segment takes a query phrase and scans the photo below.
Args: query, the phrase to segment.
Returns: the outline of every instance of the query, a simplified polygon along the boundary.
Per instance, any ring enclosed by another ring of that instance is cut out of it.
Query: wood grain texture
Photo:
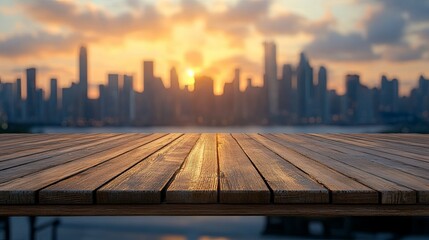
[[[244,151],[257,168],[272,190],[274,195],[274,203],[329,203],[329,191],[312,179],[306,174],[265,147],[247,135],[243,134],[233,134],[233,136],[238,142]]]
[[[63,180],[39,191],[39,203],[44,204],[90,204],[95,203],[94,194],[96,190],[109,181],[160,149],[178,137],[180,135],[174,134],[153,134],[140,140],[141,146],[107,161],[97,166],[88,169],[69,178]]]
[[[426,135],[424,134],[373,134],[371,135],[375,135],[378,137],[390,140],[396,140],[406,142],[407,144],[414,145],[418,145],[423,146],[429,144],[429,140],[427,136],[427,133]]]
[[[205,134],[156,133],[152,134],[113,134],[12,134],[0,135],[0,215],[275,215],[340,216],[363,215],[369,216],[429,215],[429,135],[403,134]]]
[[[236,141],[230,134],[218,134],[218,146],[220,181],[220,203],[270,203],[270,191],[262,178],[251,162]]]
[[[427,158],[427,154],[422,153],[420,159],[416,159],[411,157],[405,157],[401,155],[397,155],[397,149],[382,149],[372,146],[367,146],[371,144],[358,143],[353,139],[343,138],[343,136],[337,135],[328,134],[322,135],[315,134],[311,134],[306,136],[308,137],[315,138],[320,140],[321,138],[323,143],[339,148],[348,153],[358,156],[366,156],[368,160],[382,164],[390,168],[394,168],[400,171],[423,178],[428,179],[429,168],[428,161],[424,158]]]
[[[132,135],[128,136],[118,135],[111,138],[108,137],[98,141],[92,141],[88,144],[78,145],[56,151],[47,152],[34,156],[32,155],[17,159],[11,163],[7,162],[4,164],[11,164],[6,168],[1,171],[0,179],[0,183],[6,182],[18,178],[46,169],[63,164],[76,160],[95,153],[101,152],[118,144],[124,143],[131,139],[137,137]]]
[[[348,141],[353,141],[355,145],[362,147],[368,148],[382,153],[393,154],[401,157],[399,160],[393,159],[397,162],[399,162],[405,165],[415,166],[415,167],[424,169],[429,170],[429,156],[425,156],[426,149],[418,147],[408,146],[404,144],[394,144],[383,142],[377,141],[370,138],[362,139],[345,135],[335,137]]]
[[[18,166],[48,158],[53,156],[60,155],[66,153],[89,146],[97,145],[100,140],[101,143],[106,142],[108,138],[113,137],[112,141],[122,136],[119,135],[105,134],[101,139],[97,138],[94,136],[78,137],[69,141],[51,144],[49,144],[42,149],[38,148],[21,151],[15,151],[11,154],[0,155],[0,156],[5,158],[0,161],[0,170],[7,169]]]
[[[0,134],[0,148],[9,146],[14,145],[31,143],[39,141],[40,140],[53,138],[51,134],[16,134]],[[58,136],[56,135],[53,137],[55,138]]]
[[[383,148],[394,149],[398,150],[399,149],[402,151],[411,153],[415,153],[419,155],[419,157],[425,156],[427,146],[416,146],[408,143],[404,141],[397,141],[389,139],[389,140],[375,136],[372,135],[374,134],[368,134],[364,136],[351,134],[344,135],[344,136],[350,139],[355,139],[359,140],[362,142],[372,143],[370,144],[379,148]]]
[[[359,152],[360,151],[353,150],[353,147],[348,148],[350,145],[345,145],[341,143],[328,139],[325,141],[320,141],[319,144],[321,144],[328,148],[332,148],[336,150],[341,150],[346,152],[350,156],[357,156],[356,160],[357,159],[361,159],[361,160],[353,161],[353,165],[362,169],[365,169],[365,171],[370,172],[378,176],[388,180],[417,191],[417,202],[422,203],[428,203],[429,199],[429,191],[428,193],[429,181],[426,179],[420,178],[411,174],[409,174],[404,171],[394,163],[390,162],[386,163],[384,161],[385,159],[378,160],[377,156],[375,156]],[[362,159],[366,159],[369,161],[361,162]],[[320,139],[318,136],[314,139]]]
[[[70,146],[77,145],[81,142],[88,140],[89,141],[94,138],[96,137],[92,135],[80,135],[82,136],[77,136],[70,141],[71,142],[56,143],[51,145],[51,144],[41,147],[30,149],[25,149],[18,151],[13,151],[15,152],[0,155],[0,162],[10,160],[15,160],[20,157],[24,157],[26,156],[31,158],[33,154],[44,153],[49,152],[55,149],[58,149],[66,146]],[[21,146],[18,144],[16,144],[16,146]]]
[[[117,204],[155,203],[161,203],[162,192],[170,180],[180,167],[192,149],[199,137],[199,134],[191,134],[181,137],[143,161],[117,177],[96,191],[97,203],[108,204],[116,203]]]
[[[386,204],[411,204],[416,203],[417,192],[411,189],[379,177],[377,173],[384,170],[384,166],[373,166],[368,172],[366,168],[361,168],[369,163],[365,159],[357,158],[352,155],[346,154],[333,150],[317,141],[297,135],[291,136],[283,134],[275,134],[275,137],[284,144],[290,148],[295,150],[308,157],[315,159],[319,162],[339,172],[346,173],[350,177],[359,182],[379,192],[381,196],[381,203]]]
[[[15,153],[16,151],[16,146],[19,145],[19,150],[21,151],[25,151],[31,149],[42,147],[52,144],[61,143],[65,141],[69,141],[72,139],[70,135],[64,134],[59,134],[53,138],[49,136],[42,139],[39,138],[39,139],[28,142],[22,142],[13,141],[9,144],[2,144],[0,141],[0,155],[3,156],[9,154]]]
[[[218,167],[216,134],[202,134],[195,146],[185,161],[183,165],[166,191],[166,203],[216,203],[218,198]]]
[[[374,204],[379,202],[378,193],[374,190],[350,178],[346,175],[327,167],[324,165],[297,152],[292,150],[274,140],[272,136],[268,135],[263,136],[256,134],[251,134],[252,137],[274,152],[300,169],[305,172],[318,182],[322,184],[331,191],[332,199],[331,198],[332,203],[343,203],[356,204],[363,203]]]
[[[117,156],[127,152],[142,145],[140,139],[147,135],[133,134],[134,135],[129,137],[124,141],[116,141],[114,146],[105,144],[100,146],[101,151],[91,155],[69,162],[36,172],[28,175],[24,177],[15,179],[5,183],[0,184],[0,204],[36,204],[36,195],[37,191],[61,180],[92,167]]]

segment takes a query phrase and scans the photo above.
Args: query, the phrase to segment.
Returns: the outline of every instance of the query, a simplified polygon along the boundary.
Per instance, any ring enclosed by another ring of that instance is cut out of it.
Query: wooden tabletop
[[[414,134],[188,134],[170,133],[136,134],[0,134],[0,215],[309,215],[429,215],[429,136]]]

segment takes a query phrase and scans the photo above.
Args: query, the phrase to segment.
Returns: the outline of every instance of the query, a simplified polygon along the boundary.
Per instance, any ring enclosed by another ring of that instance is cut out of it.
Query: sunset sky
[[[400,80],[401,94],[407,94],[417,83],[418,76],[422,74],[429,78],[429,0],[314,0],[310,1],[294,0],[247,1],[221,0],[199,1],[195,0],[125,1],[114,0],[106,1],[1,0],[0,5],[0,76],[3,81],[9,82],[24,76],[24,69],[31,66],[38,67],[38,86],[47,87],[50,77],[58,77],[60,86],[69,86],[71,82],[77,80],[77,62],[79,45],[84,44],[88,47],[90,92],[93,97],[97,95],[96,86],[101,83],[107,83],[107,73],[133,74],[136,89],[142,91],[142,60],[155,60],[155,74],[162,77],[167,87],[169,70],[173,66],[177,67],[182,86],[189,82],[188,72],[192,69],[195,73],[212,76],[216,83],[215,89],[217,94],[221,93],[223,84],[232,80],[235,66],[242,69],[242,89],[247,77],[253,77],[255,85],[262,85],[263,40],[276,41],[279,67],[285,63],[297,64],[299,54],[302,50],[309,56],[311,65],[316,69],[323,64],[328,68],[329,80],[328,86],[343,91],[344,77],[348,72],[361,74],[361,81],[370,86],[379,85],[381,74],[386,74],[389,78],[396,77]]]

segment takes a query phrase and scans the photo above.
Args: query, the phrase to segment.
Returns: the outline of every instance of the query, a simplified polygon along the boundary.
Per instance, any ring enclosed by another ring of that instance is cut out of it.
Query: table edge
[[[0,205],[0,216],[429,216],[429,205],[419,204],[406,205],[346,204],[272,204],[268,205],[260,204],[159,204],[130,205],[117,204],[98,204],[94,205]]]

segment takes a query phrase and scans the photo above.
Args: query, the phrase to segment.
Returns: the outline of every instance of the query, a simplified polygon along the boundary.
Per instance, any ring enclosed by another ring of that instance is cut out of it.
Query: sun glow
[[[194,70],[190,69],[187,69],[187,74],[189,78],[194,78],[195,73]]]
[[[187,68],[185,74],[186,74],[185,81],[184,81],[186,86],[187,85],[189,89],[193,90],[193,86],[195,83],[195,71],[193,69],[189,68]]]

